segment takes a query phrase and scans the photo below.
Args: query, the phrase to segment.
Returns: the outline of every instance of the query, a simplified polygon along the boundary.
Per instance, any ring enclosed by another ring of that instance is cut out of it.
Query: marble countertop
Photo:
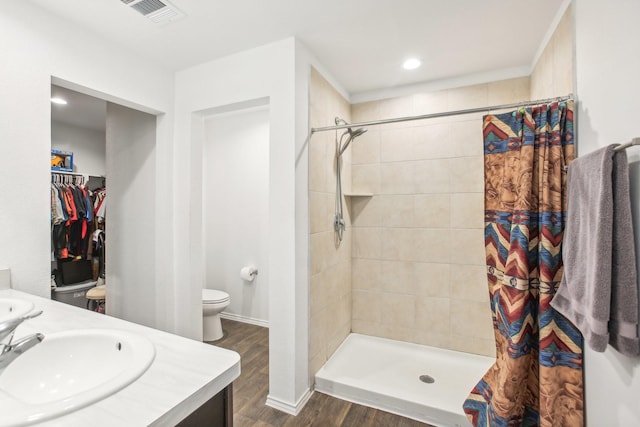
[[[161,426],[174,425],[191,413],[232,382],[240,375],[240,356],[235,352],[210,345],[73,306],[13,290],[1,290],[0,297],[24,299],[35,303],[34,311],[43,310],[43,315],[26,321],[16,329],[16,338],[38,332],[45,335],[66,330],[101,328],[127,330],[147,337],[155,346],[156,354],[153,363],[139,379],[118,392],[96,403],[61,417],[37,424],[39,426],[57,427],[82,426]]]

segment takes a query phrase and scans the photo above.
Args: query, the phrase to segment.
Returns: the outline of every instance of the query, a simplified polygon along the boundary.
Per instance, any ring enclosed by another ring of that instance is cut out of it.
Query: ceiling
[[[420,83],[431,82],[510,69],[528,69],[555,18],[567,2],[558,0],[538,0],[534,3],[522,0],[258,0],[169,0],[187,17],[165,25],[155,24],[118,0],[29,0],[35,4],[58,16],[69,20],[169,69],[177,70],[289,37],[294,36],[304,44],[350,95]],[[401,62],[412,55],[424,62],[420,69],[409,71],[401,69]]]
[[[51,103],[51,116],[52,122],[59,122],[74,126],[88,129],[104,133],[106,125],[106,111],[107,101],[58,86],[52,85],[51,92],[51,97],[58,97],[67,101],[67,105],[62,105]]]

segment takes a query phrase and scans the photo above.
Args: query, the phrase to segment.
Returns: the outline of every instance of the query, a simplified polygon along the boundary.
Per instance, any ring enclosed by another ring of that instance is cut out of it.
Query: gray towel
[[[586,343],[595,351],[603,352],[609,343],[622,354],[632,356],[640,355],[640,341],[638,337],[638,297],[636,263],[630,201],[628,167],[626,151],[614,152],[615,144],[577,158],[569,167],[568,180],[568,215],[563,241],[564,274],[558,291],[551,302],[551,306],[573,322],[583,334]]]

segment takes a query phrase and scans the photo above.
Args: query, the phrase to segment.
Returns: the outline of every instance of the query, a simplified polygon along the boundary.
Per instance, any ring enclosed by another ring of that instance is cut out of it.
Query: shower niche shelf
[[[355,191],[351,191],[353,192],[345,192],[344,195],[346,197],[373,197],[374,195],[373,193],[369,192]]]

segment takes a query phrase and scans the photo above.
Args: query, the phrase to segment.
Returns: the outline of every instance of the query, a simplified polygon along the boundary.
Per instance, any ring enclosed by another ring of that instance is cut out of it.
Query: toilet
[[[220,317],[220,313],[230,304],[230,296],[225,292],[219,290],[207,289],[202,289],[203,323],[203,341],[215,341],[222,338],[223,334]]]

